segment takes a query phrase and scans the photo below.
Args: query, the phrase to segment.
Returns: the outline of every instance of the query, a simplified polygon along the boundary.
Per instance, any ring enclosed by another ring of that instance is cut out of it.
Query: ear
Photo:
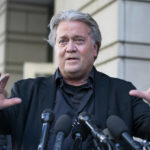
[[[95,42],[94,47],[94,53],[95,59],[97,57],[98,53],[98,42]]]

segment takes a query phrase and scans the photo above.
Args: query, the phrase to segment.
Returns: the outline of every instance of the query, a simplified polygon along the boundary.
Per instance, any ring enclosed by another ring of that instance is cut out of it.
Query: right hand
[[[21,103],[21,99],[16,97],[15,98],[7,99],[5,96],[5,87],[9,78],[9,74],[5,74],[2,78],[0,73],[0,110],[1,110],[7,107],[15,105]]]

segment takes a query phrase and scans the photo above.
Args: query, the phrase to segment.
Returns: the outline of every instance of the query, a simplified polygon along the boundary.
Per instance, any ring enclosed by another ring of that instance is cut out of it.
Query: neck
[[[85,79],[80,80],[76,79],[78,80],[72,79],[65,79],[64,77],[64,79],[67,84],[75,86],[79,86],[87,83],[87,78]]]
[[[88,69],[90,70],[86,70],[88,71],[83,73],[81,72],[76,72],[78,73],[72,72],[74,73],[62,72],[60,70],[61,75],[62,75],[64,80],[67,84],[75,86],[79,86],[87,83],[87,80],[91,71],[91,69]]]

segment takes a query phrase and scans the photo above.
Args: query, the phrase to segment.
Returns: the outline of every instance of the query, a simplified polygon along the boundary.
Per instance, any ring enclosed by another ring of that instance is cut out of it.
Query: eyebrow
[[[60,39],[68,37],[65,35],[60,36],[58,38]]]
[[[73,35],[75,36],[71,37],[72,39],[77,38],[82,38],[86,39],[86,37],[81,35]],[[61,39],[66,38],[69,36],[65,35],[63,35],[57,38]]]

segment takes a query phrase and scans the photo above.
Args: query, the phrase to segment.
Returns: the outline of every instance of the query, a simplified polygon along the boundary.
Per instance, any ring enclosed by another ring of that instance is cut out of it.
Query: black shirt
[[[60,73],[59,68],[56,72],[55,77],[56,84],[57,86],[56,95],[56,99],[54,109],[53,111],[55,115],[55,119],[50,130],[48,146],[48,149],[53,149],[53,146],[55,142],[55,139],[56,135],[54,129],[55,123],[60,116],[64,114],[68,114],[71,118],[72,119],[72,123],[73,125],[75,121],[78,116],[79,113],[85,111],[91,114],[93,114],[94,110],[94,95],[93,91],[94,83],[94,68],[93,68],[89,75],[88,79],[86,84],[79,86],[73,86],[66,83]],[[63,150],[72,150],[72,149],[74,142],[72,138],[72,133],[70,132],[69,136],[65,138],[64,142],[63,143]],[[86,140],[83,143],[83,150],[91,150],[91,136],[88,136]]]

